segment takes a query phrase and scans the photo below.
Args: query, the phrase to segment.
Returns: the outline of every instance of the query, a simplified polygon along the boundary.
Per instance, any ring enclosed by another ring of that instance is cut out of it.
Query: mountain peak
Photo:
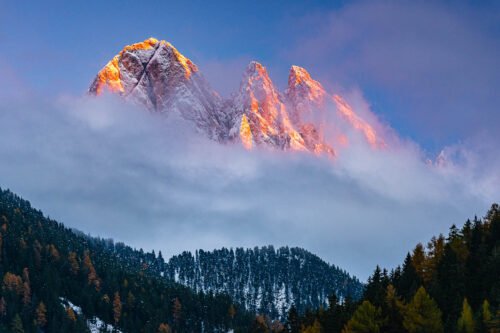
[[[188,58],[183,55],[168,41],[150,38],[141,42],[125,46],[117,55],[112,58],[97,75],[89,90],[89,94],[100,95],[106,87],[111,92],[117,93],[152,110],[166,114],[174,113],[194,122],[198,129],[207,133],[209,137],[218,140],[224,136],[221,123],[222,116],[220,96],[214,91],[198,71],[198,67]]]
[[[261,79],[262,81],[261,82],[265,84],[272,84],[271,80],[267,71],[267,68],[260,63],[256,61],[251,61],[247,66],[243,78],[243,83],[246,83],[253,84],[255,80]]]
[[[304,68],[296,65],[292,65],[290,69],[289,79],[289,83],[298,84],[305,80],[311,80],[311,77],[307,70]]]
[[[249,72],[267,72],[266,68],[260,63],[254,60],[248,64],[246,71]]]
[[[138,83],[134,81],[132,85],[128,84],[131,80],[139,81],[146,71],[146,68],[149,63],[159,51],[164,50],[165,56],[171,58],[172,62],[176,63],[186,79],[190,78],[192,74],[198,71],[197,66],[189,59],[183,55],[170,43],[164,40],[158,40],[152,36],[144,41],[125,46],[122,50],[107,63],[98,73],[96,78],[90,88],[89,92],[96,95],[100,95],[106,87],[111,92],[129,95]]]
[[[301,99],[306,100],[315,104],[322,104],[325,95],[325,91],[322,85],[317,80],[312,79],[308,71],[302,67],[294,65],[291,67],[288,79],[288,88],[286,92],[287,96],[292,100],[300,98]]]
[[[151,37],[144,41],[126,46],[101,69],[89,89],[90,94],[99,95],[106,89],[144,106],[153,111],[160,112],[166,115],[176,114],[193,123],[197,129],[216,141],[224,142],[238,140],[248,149],[258,145],[270,146],[286,150],[308,151],[314,153],[335,156],[335,151],[325,140],[328,105],[333,101],[339,112],[340,120],[346,121],[357,130],[362,132],[369,143],[373,146],[377,146],[378,139],[375,131],[370,124],[356,114],[352,108],[339,97],[330,96],[319,82],[313,79],[307,70],[299,66],[291,66],[288,81],[288,87],[284,94],[275,87],[265,66],[256,61],[251,61],[244,72],[239,90],[231,100],[223,101],[203,77],[194,63],[182,54],[169,42]]]

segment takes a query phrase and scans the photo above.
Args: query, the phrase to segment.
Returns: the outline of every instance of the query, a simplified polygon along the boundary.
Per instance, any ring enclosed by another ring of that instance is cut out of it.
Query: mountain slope
[[[348,103],[338,95],[329,95],[319,82],[311,78],[310,74],[303,68],[296,66],[291,66],[287,90],[283,94],[275,87],[265,67],[254,60],[247,67],[243,75],[239,90],[229,100],[224,100],[210,86],[194,63],[180,53],[168,42],[150,38],[143,42],[125,46],[97,75],[89,90],[90,94],[99,95],[108,90],[144,106],[150,110],[168,115],[177,115],[193,123],[199,131],[220,142],[240,142],[247,150],[259,146],[266,146],[283,150],[306,151],[319,155],[336,156],[335,146],[339,143],[330,136],[346,138],[344,130],[352,130],[360,133],[364,140],[374,148],[383,147],[381,136],[370,123],[358,115]],[[328,137],[325,132],[332,132]]]
[[[177,332],[227,332],[230,328],[246,332],[250,326],[253,316],[234,304],[229,297],[221,295],[216,296],[193,292],[188,288],[168,281],[148,268],[162,261],[153,254],[133,250],[121,244],[115,244],[111,241],[94,238],[75,232],[54,221],[44,217],[42,213],[32,208],[30,204],[11,193],[0,189],[0,272],[3,283],[0,293],[0,332],[39,332],[39,328],[46,332],[89,332],[89,324],[102,321],[112,325],[124,332],[158,332],[160,325],[168,326]],[[137,260],[128,260],[131,256]]]
[[[302,311],[326,305],[326,298],[334,293],[344,297],[359,298],[364,286],[357,280],[335,266],[330,266],[315,255],[298,248],[281,248],[276,251],[271,247],[249,250],[238,249],[207,252],[200,250],[194,256],[188,252],[172,257],[167,263],[160,254],[135,250],[122,243],[115,243],[111,240],[90,237],[45,217],[28,202],[7,191],[0,190],[0,272],[4,287],[0,291],[0,329],[10,326],[18,315],[26,331],[32,331],[39,326],[50,332],[58,332],[61,326],[72,332],[88,332],[88,325],[96,322],[111,325],[124,332],[157,332],[159,325],[163,323],[180,332],[193,331],[222,332],[231,328],[247,332],[256,313],[265,314],[274,319],[283,318],[292,303]],[[41,302],[45,305],[45,323],[33,323]],[[120,316],[116,317],[116,301],[120,306]],[[75,314],[68,314],[70,306]]]
[[[284,318],[293,303],[300,313],[308,309],[315,309],[328,306],[328,297],[334,294],[342,298],[349,297],[355,300],[362,296],[363,286],[359,281],[337,267],[329,265],[318,257],[303,249],[283,247],[276,250],[270,246],[261,248],[247,249],[238,248],[234,249],[224,249],[208,252],[200,250],[193,254],[186,252],[178,256],[171,258],[168,264],[168,275],[177,282],[185,285],[196,291],[210,291],[229,294],[239,304],[243,305],[252,312],[266,314],[272,318]]]

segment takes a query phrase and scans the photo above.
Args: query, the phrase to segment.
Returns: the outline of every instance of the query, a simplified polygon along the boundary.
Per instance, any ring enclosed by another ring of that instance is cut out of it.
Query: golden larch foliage
[[[75,322],[77,320],[76,315],[74,311],[71,307],[67,306],[69,307],[66,307],[66,311],[68,319],[71,321]]]
[[[121,317],[122,307],[120,296],[118,292],[115,292],[114,296],[113,305],[113,316],[115,323],[118,323],[119,322]]]
[[[46,314],[47,312],[45,304],[42,302],[41,301],[36,309],[36,322],[39,327],[44,327],[47,323]]]

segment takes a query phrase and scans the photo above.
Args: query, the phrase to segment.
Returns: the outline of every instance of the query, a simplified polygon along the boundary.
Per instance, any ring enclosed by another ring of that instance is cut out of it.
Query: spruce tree
[[[24,333],[24,330],[22,321],[20,316],[18,315],[20,314],[16,314],[12,321],[11,326],[11,332],[14,333]]]
[[[399,333],[404,331],[403,324],[403,319],[402,312],[405,307],[404,303],[397,294],[395,288],[390,284],[386,289],[385,303],[383,307],[383,314],[386,315],[387,319],[382,331],[386,333]]]
[[[357,309],[351,319],[350,319],[342,332],[345,333],[378,333],[381,331],[381,327],[384,323],[382,316],[381,309],[376,307],[368,301],[365,300]]]
[[[417,291],[412,300],[407,306],[404,313],[403,327],[410,333],[443,333],[443,325],[441,317],[441,312],[435,302],[427,293],[423,287],[420,287]]]
[[[300,320],[299,315],[295,306],[293,305],[292,305],[288,313],[287,326],[289,332],[292,333],[299,333],[300,331]]]
[[[465,298],[463,302],[462,311],[457,323],[457,329],[458,333],[474,333],[475,328],[475,324],[472,310],[466,298]]]

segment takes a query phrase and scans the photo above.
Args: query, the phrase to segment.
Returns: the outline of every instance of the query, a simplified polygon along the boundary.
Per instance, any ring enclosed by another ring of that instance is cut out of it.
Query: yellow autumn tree
[[[73,275],[77,275],[79,271],[79,266],[77,254],[74,252],[69,252],[68,256],[68,260],[70,265],[70,271]]]
[[[368,301],[365,300],[361,305],[357,308],[352,317],[347,323],[342,332],[345,333],[380,333],[380,327],[383,325],[384,321],[382,317],[381,309],[376,307]]]
[[[95,269],[91,260],[89,251],[85,251],[84,256],[83,265],[86,270],[88,273],[87,278],[89,286],[90,285],[94,285],[95,288],[98,292],[100,289],[100,281],[97,275],[97,273]]]
[[[75,322],[77,320],[76,315],[74,311],[71,307],[67,306],[69,307],[66,307],[66,312],[67,316],[70,321]]]
[[[39,327],[44,327],[47,323],[46,314],[47,312],[45,304],[42,302],[40,302],[36,309],[36,322]]]
[[[18,295],[22,295],[24,291],[23,284],[21,277],[15,274],[8,272],[4,275],[3,282],[3,286],[4,290],[11,291],[12,291],[18,294]]]
[[[457,323],[457,331],[460,333],[474,333],[475,329],[475,324],[473,312],[466,298],[465,298],[463,302],[462,311]]]
[[[169,325],[165,323],[161,323],[159,326],[158,331],[158,333],[171,333],[171,330]]]
[[[174,321],[178,322],[180,320],[181,316],[182,306],[180,300],[176,297],[173,302],[173,315]]]
[[[311,325],[301,330],[301,333],[321,333],[322,328],[321,325],[317,319],[315,319],[314,323]]]
[[[114,296],[113,305],[113,316],[115,323],[118,323],[119,322],[121,317],[122,307],[120,296],[118,292],[115,292]]]

